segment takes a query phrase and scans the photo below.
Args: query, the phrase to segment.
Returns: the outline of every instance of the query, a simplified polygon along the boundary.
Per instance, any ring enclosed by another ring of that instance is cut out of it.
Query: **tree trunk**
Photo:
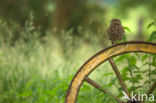
[[[69,22],[70,17],[71,17],[75,10],[77,5],[77,0],[57,0],[56,5],[56,9],[54,15],[52,27],[57,29],[58,32],[60,32],[60,31],[65,29],[70,25]]]
[[[138,29],[136,39],[139,40],[144,40],[143,29],[144,20],[141,16],[138,21]]]

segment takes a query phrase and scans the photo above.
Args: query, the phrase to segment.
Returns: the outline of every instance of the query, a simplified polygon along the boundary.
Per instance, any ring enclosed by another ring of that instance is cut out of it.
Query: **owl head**
[[[111,22],[111,24],[121,24],[121,21],[118,19],[112,19]]]

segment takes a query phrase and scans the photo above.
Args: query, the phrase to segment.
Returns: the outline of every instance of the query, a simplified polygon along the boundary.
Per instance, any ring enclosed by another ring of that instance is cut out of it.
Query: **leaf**
[[[137,53],[133,53],[139,58],[140,58],[140,55]]]
[[[124,30],[129,31],[127,32],[131,32],[131,30],[126,26],[124,26]]]
[[[147,26],[147,29],[151,28],[152,26],[156,26],[156,20],[152,22]]]
[[[132,56],[128,58],[129,64],[132,65],[136,65],[136,61],[137,61],[135,57],[133,56]]]
[[[148,80],[143,83],[146,84],[150,82]]]
[[[139,69],[137,70],[141,69],[139,67],[134,65],[135,66],[131,66],[135,69]]]
[[[125,55],[121,55],[123,56],[119,56],[115,61],[116,62],[121,62],[125,59]]]
[[[146,62],[141,66],[145,67],[144,66],[149,64],[150,63]]]
[[[147,27],[147,29],[151,28],[155,23],[156,22],[151,22]]]
[[[25,91],[19,95],[22,97],[27,97],[32,95],[32,91]]]
[[[150,73],[152,75],[156,75],[156,71],[155,70]]]
[[[123,37],[123,41],[124,43],[127,39],[127,36],[125,34]]]
[[[85,82],[81,88],[82,91],[86,92],[91,90],[91,86],[86,83]]]
[[[125,90],[121,87],[120,86],[119,91],[123,91]]]
[[[115,84],[115,83],[117,79],[118,78],[113,78],[115,79],[111,79],[113,80],[105,86],[104,89],[107,89],[105,88],[110,87]]]
[[[130,82],[135,83],[139,83],[139,80],[142,80],[142,78],[141,74],[136,74],[136,76],[130,79]]]
[[[153,31],[148,40],[149,41],[151,41],[156,40],[156,31]]]
[[[125,81],[131,79],[128,77],[128,73],[129,67],[124,67],[122,71],[122,77]]]
[[[103,76],[113,75],[113,73],[111,72],[109,73],[105,73]]]
[[[145,60],[148,56],[147,52],[143,57],[142,55],[142,61],[146,61]]]
[[[142,73],[142,71],[134,71],[134,73]]]
[[[155,55],[153,56],[152,65],[155,66],[156,66],[156,56]]]
[[[124,75],[122,76],[127,75],[128,69],[128,67],[124,67],[122,70],[122,75]]]
[[[129,54],[125,54],[120,56],[114,61],[117,62],[122,62],[127,58],[129,57]]]
[[[141,74],[137,74],[136,77],[138,79],[142,79],[142,78]]]
[[[132,88],[134,89],[135,90],[136,90],[143,87],[144,86],[137,86]]]
[[[152,79],[151,81],[156,81],[156,79]]]
[[[146,73],[150,70],[147,69],[147,70],[142,71],[142,73]]]
[[[135,78],[130,78],[130,82],[135,83],[139,83],[139,78],[138,80],[135,76]]]

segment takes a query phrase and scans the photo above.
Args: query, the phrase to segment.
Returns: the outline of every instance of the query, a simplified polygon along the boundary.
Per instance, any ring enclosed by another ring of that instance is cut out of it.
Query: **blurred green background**
[[[116,18],[120,19],[125,29],[125,35],[124,40],[118,42],[137,40],[155,42],[156,38],[156,0],[1,0],[0,7],[0,103],[63,103],[65,99],[66,93],[70,82],[76,72],[85,61],[98,51],[111,45],[111,43],[107,35],[107,29],[109,26],[111,19]],[[80,91],[77,103],[114,103],[115,101],[111,98],[95,89],[86,83],[85,82]],[[103,85],[108,85],[105,87],[110,89],[110,91],[115,90],[108,87],[113,86],[112,80],[114,80],[115,76],[111,70],[111,66],[106,62],[99,67],[90,77]],[[151,62],[151,68],[156,72],[155,68],[156,58],[155,56],[144,54],[146,55],[140,54],[142,58],[132,54],[135,58],[131,58],[131,54],[127,54],[129,58],[126,62],[116,58],[115,59],[120,68],[125,68],[129,61],[133,61],[131,65],[141,67],[143,62]],[[148,84],[143,86],[147,88]],[[145,69],[149,67],[144,66]],[[140,60],[142,62],[136,62]],[[103,76],[109,76],[104,78]],[[116,93],[118,92],[116,88]]]

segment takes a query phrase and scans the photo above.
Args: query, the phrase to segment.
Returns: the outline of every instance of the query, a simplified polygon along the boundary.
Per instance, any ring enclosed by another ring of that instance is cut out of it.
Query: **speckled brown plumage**
[[[122,25],[120,20],[118,19],[112,19],[111,22],[110,26],[107,31],[110,39],[114,45],[115,43],[116,45],[116,41],[121,40],[123,37],[124,33],[124,29]]]

